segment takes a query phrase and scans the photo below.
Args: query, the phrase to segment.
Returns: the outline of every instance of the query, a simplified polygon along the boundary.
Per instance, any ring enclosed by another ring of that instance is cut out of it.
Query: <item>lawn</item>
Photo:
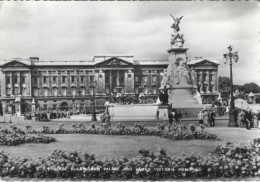
[[[206,155],[212,152],[216,145],[223,143],[228,140],[233,140],[241,143],[244,142],[250,142],[254,138],[260,137],[260,130],[254,128],[251,130],[247,130],[243,128],[233,128],[223,127],[228,121],[219,121],[220,126],[212,128],[206,128],[205,131],[217,134],[221,141],[205,140],[189,140],[175,141],[163,138],[152,136],[113,136],[81,134],[63,134],[49,135],[56,138],[57,142],[46,144],[24,144],[16,146],[1,146],[1,150],[6,152],[15,157],[21,156],[28,157],[33,157],[46,156],[56,149],[69,150],[74,150],[91,153],[101,156],[105,156],[114,158],[121,156],[132,157],[137,155],[138,149],[144,146],[151,149],[151,151],[156,152],[159,147],[165,148],[168,154],[174,156],[180,156],[183,154],[195,154]],[[18,121],[13,123],[11,123],[25,129],[25,125],[31,125],[35,129],[41,129],[44,124],[56,129],[61,121],[55,121],[43,123],[32,121]],[[65,127],[70,129],[73,122],[64,121]],[[9,128],[10,123],[5,123],[0,126],[3,128]],[[133,126],[133,123],[129,124],[126,126]],[[90,125],[89,121],[86,126]],[[153,126],[157,126],[155,122]],[[185,124],[191,123],[189,122]]]

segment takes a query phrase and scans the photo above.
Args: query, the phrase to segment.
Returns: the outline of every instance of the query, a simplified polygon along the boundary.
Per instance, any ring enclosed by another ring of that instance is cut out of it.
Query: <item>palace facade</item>
[[[20,105],[22,113],[30,110],[35,101],[36,109],[43,110],[52,110],[66,108],[71,108],[79,110],[83,108],[91,108],[92,104],[93,91],[95,94],[95,98],[96,105],[104,106],[104,102],[108,95],[121,93],[125,95],[138,97],[141,92],[147,97],[156,101],[158,97],[161,79],[160,75],[168,65],[168,60],[135,60],[133,56],[129,55],[106,55],[104,56],[96,56],[90,61],[44,61],[37,57],[31,57],[28,59],[15,58],[11,60],[4,60],[0,62],[1,94],[1,103],[4,111],[10,113],[19,110],[17,103]],[[191,70],[197,84],[198,90],[205,99],[218,96],[218,83],[217,74],[219,65],[218,60],[198,58],[195,58],[188,61],[188,66]]]

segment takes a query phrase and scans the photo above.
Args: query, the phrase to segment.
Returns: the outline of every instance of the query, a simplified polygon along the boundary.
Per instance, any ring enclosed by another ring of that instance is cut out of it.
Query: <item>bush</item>
[[[237,177],[260,177],[260,150],[259,139],[256,140],[259,140],[248,145],[244,144],[237,144],[233,142],[229,142],[223,145],[220,145],[215,148],[216,155],[200,156],[189,155],[191,156],[174,157],[168,156],[165,150],[161,148],[155,154],[145,147],[140,149],[139,153],[136,157],[128,158],[123,157],[112,159],[98,157],[92,154],[85,153],[83,154],[76,151],[68,152],[59,150],[55,150],[51,155],[45,158],[32,159],[22,158],[10,158],[4,153],[0,151],[0,176],[22,177],[33,178],[62,178],[85,179],[151,179],[149,180],[164,179],[202,178]],[[252,152],[244,158],[237,157],[237,155],[242,155],[248,152],[248,151]],[[243,146],[247,146],[245,150]],[[243,148],[243,152],[239,150]]]
[[[72,125],[72,129],[67,129],[63,128],[63,124],[59,125],[58,129],[56,130],[51,130],[47,127],[43,125],[43,129],[39,132],[46,134],[72,134],[76,133],[89,134],[112,135],[139,135],[154,136],[158,136],[167,138],[175,140],[180,140],[203,139],[209,139],[216,140],[218,139],[216,135],[211,133],[203,132],[203,130],[197,129],[193,124],[188,127],[185,126],[180,124],[170,125],[167,126],[168,130],[165,130],[166,126],[162,124],[157,124],[157,128],[146,128],[144,123],[135,123],[133,128],[128,128],[123,124],[119,122],[120,123],[117,123],[115,128],[112,128],[105,124],[104,123],[99,126],[93,123],[92,122],[89,128],[88,128],[84,125],[82,123],[78,125],[74,124]]]
[[[31,126],[26,126],[26,130],[21,130],[23,129],[18,128],[14,125],[12,125],[9,127],[13,130],[4,129],[6,130],[0,130],[0,145],[6,145],[13,146],[18,145],[24,143],[48,143],[56,141],[56,139],[52,137],[42,135],[41,133],[34,130],[32,130]]]

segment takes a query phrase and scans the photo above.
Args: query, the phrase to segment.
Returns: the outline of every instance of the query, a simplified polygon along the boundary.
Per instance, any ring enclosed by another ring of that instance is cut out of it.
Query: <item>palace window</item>
[[[99,78],[102,79],[102,75],[99,75]]]
[[[11,80],[11,78],[12,77],[8,76],[6,78],[6,84],[10,84]]]
[[[106,88],[106,94],[109,94],[110,93],[110,89],[108,88]]]
[[[153,86],[152,88],[152,92],[153,94],[157,94],[157,90],[156,86]]]
[[[135,88],[135,94],[139,94],[139,88]]]
[[[90,78],[90,82],[94,82],[94,77],[95,79],[94,75],[91,75]]]
[[[76,96],[76,89],[74,87],[72,90],[72,96]]]
[[[62,83],[65,84],[66,82],[66,76],[62,76]]]
[[[157,80],[157,76],[152,76],[152,82],[156,82]]]
[[[66,96],[67,94],[67,89],[65,87],[62,91],[62,96]]]
[[[39,95],[39,91],[36,87],[34,90],[34,96],[38,96]]]
[[[18,76],[16,75],[15,74],[13,78],[14,82],[14,83],[18,83]]]
[[[57,82],[57,76],[53,76],[53,84],[56,84]]]
[[[144,76],[143,79],[144,82],[148,82],[148,76]]]
[[[75,83],[75,76],[71,76],[71,83]]]
[[[22,76],[21,78],[21,82],[22,84],[25,83],[26,77],[27,76]]]
[[[53,104],[53,110],[56,110],[57,106],[57,104]]]
[[[135,76],[135,82],[138,82],[139,81],[139,77],[137,76]]]
[[[44,88],[43,91],[43,96],[47,97],[48,95],[48,88]]]
[[[80,91],[80,95],[83,96],[85,95],[85,91],[86,89],[85,88],[81,88]]]
[[[7,96],[10,96],[11,94],[11,88],[7,88],[6,93],[7,91]]]
[[[81,83],[84,83],[84,76],[81,76],[80,79]]]
[[[144,94],[148,94],[148,87],[146,85],[143,90]]]
[[[91,87],[89,88],[90,92],[90,95],[93,95],[94,90],[93,87]]]
[[[38,79],[37,78],[33,78],[33,81],[36,85],[38,83]]]
[[[43,83],[46,84],[47,82],[47,77],[45,75],[43,78]]]
[[[47,110],[47,104],[42,105],[45,107],[42,109]]]
[[[53,88],[53,96],[57,96],[58,90],[57,88]]]
[[[26,96],[26,88],[22,88],[22,96]]]

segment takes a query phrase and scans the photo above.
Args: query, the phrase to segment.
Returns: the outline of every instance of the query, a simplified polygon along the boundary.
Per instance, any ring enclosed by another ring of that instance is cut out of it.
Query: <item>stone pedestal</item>
[[[33,97],[32,101],[31,110],[34,115],[35,112],[35,104],[36,106],[35,101]]]
[[[21,102],[20,101],[16,101],[15,104],[15,112],[16,116],[21,116]]]
[[[159,120],[164,120],[165,116],[166,117],[168,121],[169,107],[168,105],[160,105],[158,106],[159,112]]]
[[[157,108],[158,110],[158,105],[156,104],[142,104],[124,105],[110,104],[108,108],[108,111],[110,115],[112,118],[112,120],[116,118],[117,119],[119,119],[123,121],[126,120],[134,120],[134,119],[138,120],[138,118],[143,119],[152,119],[152,120],[156,118]]]
[[[162,75],[161,85],[160,89],[168,89],[168,103],[172,108],[182,112],[187,116],[195,115],[199,110],[203,109],[203,104],[202,106],[201,98],[197,91],[197,87],[192,74],[187,64],[187,50],[189,49],[184,47],[184,40],[183,36],[180,32],[179,24],[182,17],[180,18],[173,18],[174,22],[172,26],[173,31],[170,48],[167,51],[169,55],[169,64],[167,68]],[[161,106],[160,111],[165,113],[167,109]],[[168,117],[168,112],[167,115]]]

